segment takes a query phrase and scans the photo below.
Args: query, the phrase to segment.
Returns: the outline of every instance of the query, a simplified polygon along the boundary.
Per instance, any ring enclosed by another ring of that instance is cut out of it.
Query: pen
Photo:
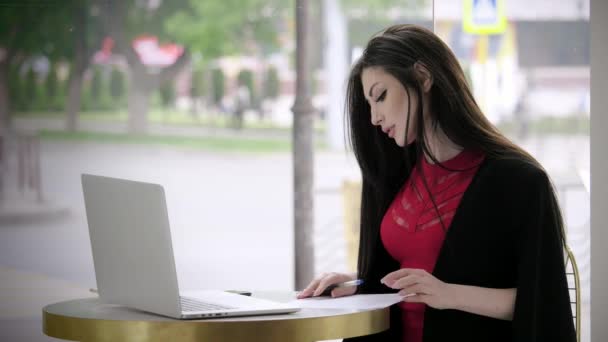
[[[347,287],[354,286],[358,286],[364,283],[365,282],[361,279],[357,279],[355,280],[349,281],[333,284],[328,286],[320,295],[321,296],[331,296],[331,291],[336,288]]]

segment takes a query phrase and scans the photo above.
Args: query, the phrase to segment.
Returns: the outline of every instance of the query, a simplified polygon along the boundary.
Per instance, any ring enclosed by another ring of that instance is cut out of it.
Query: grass
[[[267,138],[238,137],[217,137],[166,135],[156,135],[95,132],[82,131],[76,132],[57,131],[46,130],[41,132],[41,138],[50,140],[91,141],[93,142],[169,146],[183,148],[227,152],[262,153],[290,151],[292,146],[289,132],[292,128],[282,127],[267,121],[244,122],[243,133],[249,131],[278,132],[285,133],[271,139],[272,134]],[[148,122],[176,126],[221,128],[231,128],[230,114],[210,113],[201,113],[197,116],[191,115],[188,111],[164,110],[157,108],[152,108],[148,115]],[[115,111],[100,111],[80,112],[79,120],[87,122],[108,122],[126,124],[128,117],[127,110],[119,110]],[[65,120],[65,112],[43,112],[17,112],[14,117],[23,118],[36,118],[60,120]],[[324,131],[324,124],[318,121],[315,125],[315,136]],[[315,143],[315,149],[322,149],[326,147],[324,143]]]
[[[158,108],[151,108],[148,114],[148,119],[151,123],[200,127],[228,128],[231,124],[231,114],[224,113],[200,112],[198,116],[193,115],[187,111],[183,111],[172,109],[166,110]],[[107,122],[114,122],[121,123],[126,122],[128,118],[128,114],[126,110],[117,110],[113,111],[88,111],[79,113],[79,119],[84,121]],[[33,112],[17,112],[14,117],[25,118],[39,118],[65,120],[65,112],[39,111]],[[267,120],[257,120],[244,123],[244,128],[285,132],[291,128],[279,126]],[[325,128],[324,123],[320,121],[315,121],[315,132],[320,133],[324,132]]]
[[[95,142],[167,146],[225,152],[264,153],[290,151],[292,146],[289,134],[283,134],[276,138],[216,137],[158,135],[134,135],[121,133],[82,132],[44,131],[40,133],[43,139],[53,140],[90,141]],[[529,134],[534,135],[560,134],[567,135],[589,134],[590,121],[586,115],[570,115],[572,116],[557,118],[547,117],[532,121],[529,125]],[[153,123],[163,123],[173,125],[181,125],[194,127],[201,126],[222,128],[228,127],[230,123],[225,115],[201,115],[198,120],[187,112],[171,111],[166,113],[157,109],[152,109],[149,115],[149,121]],[[127,122],[127,111],[115,111],[113,112],[84,112],[80,114],[80,120],[119,122]],[[287,132],[290,128],[282,128],[267,122],[247,122],[242,132],[254,130],[262,130]],[[64,119],[63,113],[55,112],[31,112],[29,113],[18,113],[17,117],[47,118]],[[518,124],[512,120],[498,124],[500,130],[508,134],[515,134],[518,130]],[[324,130],[323,123],[317,123],[315,129],[316,135]],[[315,149],[326,149],[325,144],[316,142]]]
[[[286,152],[291,150],[291,141],[284,139],[263,139],[241,138],[201,137],[168,136],[156,135],[134,135],[118,133],[78,132],[52,131],[40,131],[41,139],[50,140],[77,141],[89,141],[93,142],[144,145],[167,146],[181,148],[227,152],[256,153]],[[324,144],[319,143],[314,146],[318,149],[325,149]]]

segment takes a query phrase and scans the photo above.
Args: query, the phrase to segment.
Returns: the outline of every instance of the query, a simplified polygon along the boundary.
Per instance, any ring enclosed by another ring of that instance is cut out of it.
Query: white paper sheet
[[[396,294],[363,294],[336,298],[326,297],[317,297],[295,300],[289,303],[289,304],[303,308],[345,309],[356,309],[360,310],[385,308],[402,301],[403,297],[395,293]]]

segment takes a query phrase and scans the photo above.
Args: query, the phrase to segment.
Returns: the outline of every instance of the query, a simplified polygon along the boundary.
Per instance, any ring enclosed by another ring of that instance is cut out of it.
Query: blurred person
[[[364,282],[357,287],[337,287],[330,292],[333,297],[361,294],[398,292],[404,299],[391,308],[391,329],[380,334],[350,339],[358,341],[576,341],[564,263],[565,237],[562,218],[551,181],[542,166],[531,156],[500,133],[486,118],[475,101],[458,61],[448,47],[432,31],[412,25],[397,25],[388,28],[372,38],[350,73],[346,99],[350,142],[362,173],[361,230],[357,274],[327,273],[313,280],[297,297],[319,296],[328,286],[358,278]]]

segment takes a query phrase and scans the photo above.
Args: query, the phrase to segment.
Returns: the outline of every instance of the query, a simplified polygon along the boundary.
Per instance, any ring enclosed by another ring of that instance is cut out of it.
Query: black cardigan
[[[500,320],[456,310],[439,310],[427,307],[425,313],[423,342],[448,341],[458,342],[465,341],[512,341],[516,342],[537,341],[575,341],[575,334],[565,270],[559,208],[551,190],[551,183],[543,170],[522,160],[486,158],[464,194],[447,234],[433,272],[434,276],[445,282],[491,288],[517,288],[513,321]],[[401,341],[401,323],[399,308],[395,305],[391,310],[391,329],[385,333],[344,340],[349,341]],[[384,255],[379,259],[395,268],[394,261],[386,259],[388,255],[384,250]],[[392,292],[387,287],[382,292]]]

